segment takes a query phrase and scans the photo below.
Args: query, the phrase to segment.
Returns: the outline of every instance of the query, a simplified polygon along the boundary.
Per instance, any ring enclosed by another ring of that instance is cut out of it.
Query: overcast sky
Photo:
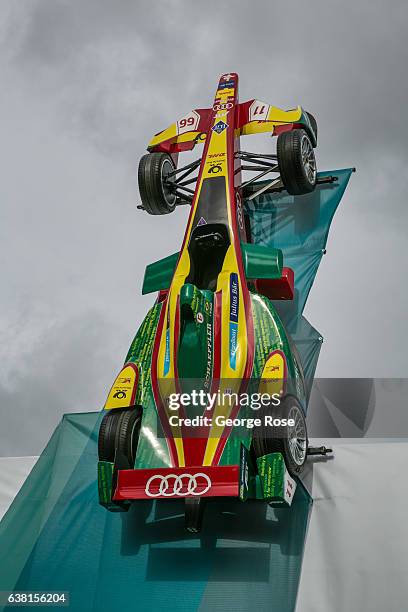
[[[358,167],[333,224],[327,250],[306,308],[306,316],[325,338],[318,369],[319,376],[406,376],[408,331],[407,318],[408,122],[406,118],[408,49],[408,3],[367,1],[277,3],[264,0],[218,2],[107,0],[3,0],[0,6],[0,113],[1,291],[0,454],[19,454],[17,440],[26,440],[27,453],[36,452],[64,412],[99,409],[140,323],[154,297],[140,295],[144,266],[179,249],[188,212],[183,206],[172,215],[157,219],[138,210],[137,164],[151,136],[193,108],[210,105],[219,75],[227,70],[240,73],[240,101],[256,97],[287,109],[300,104],[315,114],[319,125],[318,168]]]

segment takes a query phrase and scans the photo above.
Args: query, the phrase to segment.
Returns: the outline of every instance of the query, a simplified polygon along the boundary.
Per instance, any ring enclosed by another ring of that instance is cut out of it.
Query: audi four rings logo
[[[213,108],[214,111],[229,110],[233,107],[233,105],[230,101],[226,103],[215,104],[214,103]]]
[[[192,495],[195,496],[203,495],[210,490],[212,484],[211,480],[207,474],[203,473],[189,474],[180,474],[154,475],[150,477],[146,484],[145,491],[146,495],[150,497],[157,497],[162,496],[166,497]]]

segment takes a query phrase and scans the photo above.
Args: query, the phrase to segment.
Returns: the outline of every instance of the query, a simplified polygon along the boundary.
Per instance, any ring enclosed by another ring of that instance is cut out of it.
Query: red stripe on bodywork
[[[152,356],[151,375],[152,389],[157,410],[158,415],[163,429],[171,460],[173,465],[178,465],[178,458],[175,444],[165,407],[164,407],[158,386],[158,378],[157,374],[158,364],[158,355],[160,344],[161,335],[163,330],[166,310],[167,298],[162,304],[162,309],[160,315],[155,338]]]

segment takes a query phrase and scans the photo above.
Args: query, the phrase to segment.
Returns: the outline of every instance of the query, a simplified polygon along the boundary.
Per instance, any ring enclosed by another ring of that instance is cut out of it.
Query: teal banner
[[[300,483],[291,508],[272,508],[262,501],[242,501],[231,499],[210,500],[207,505],[201,534],[188,534],[184,529],[183,500],[137,501],[127,513],[111,513],[99,505],[96,478],[99,413],[66,414],[0,525],[0,591],[50,591],[69,592],[71,610],[77,612],[148,611],[242,610],[254,609],[267,612],[294,612],[311,499]]]
[[[285,191],[279,193],[263,194],[252,200],[247,199],[244,204],[245,210],[249,217],[252,241],[257,244],[283,250],[283,266],[293,268],[295,281],[295,295],[293,301],[276,301],[274,304],[286,327],[293,338],[300,355],[307,384],[310,391],[319,355],[322,339],[321,335],[302,315],[308,296],[314,281],[322,258],[324,254],[332,220],[347,187],[353,169],[349,168],[317,173],[320,180],[331,176],[337,180],[319,185],[309,194],[298,196],[291,196]]]

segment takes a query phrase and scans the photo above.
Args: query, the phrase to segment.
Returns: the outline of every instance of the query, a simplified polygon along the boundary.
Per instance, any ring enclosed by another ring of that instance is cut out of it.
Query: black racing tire
[[[312,192],[315,188],[317,179],[316,162],[312,143],[306,131],[302,129],[297,129],[279,134],[277,142],[277,154],[279,170],[282,182],[289,194],[294,195],[299,195]]]
[[[98,452],[99,460],[113,462],[115,455],[115,445],[118,422],[122,411],[116,410],[111,410],[104,415],[99,429],[98,442]]]
[[[316,141],[317,143],[318,129],[317,122],[315,117],[309,112],[305,111],[305,113],[307,116],[309,120],[313,131],[315,135]]]
[[[114,462],[116,451],[120,451],[126,458],[131,466],[133,467],[135,461],[140,429],[142,414],[141,408],[137,406],[133,408],[124,410],[115,409],[106,413],[102,420],[99,431],[98,444],[98,453],[100,461],[105,461]]]
[[[136,457],[136,454],[139,437],[142,414],[142,410],[137,407],[132,409],[123,411],[120,419],[118,423],[118,427],[116,441],[117,450],[124,454],[131,466],[133,468]]]
[[[283,427],[279,435],[279,428],[277,431],[277,436],[274,437],[270,427],[267,429],[263,426],[255,430],[252,443],[252,447],[255,457],[255,459],[264,455],[279,452],[283,455],[287,469],[292,476],[296,476],[301,474],[306,464],[308,443],[307,430],[305,416],[304,412],[299,402],[294,396],[288,395],[282,401],[279,406],[270,408],[268,413],[272,412],[273,416],[289,419],[292,418],[295,420],[295,427]]]
[[[153,152],[145,155],[140,159],[138,171],[138,176],[139,190],[143,208],[150,214],[155,215],[161,215],[168,214],[174,211],[176,204],[176,195],[170,190],[166,186],[164,181],[170,172],[174,171],[175,167],[172,157],[168,153]]]

